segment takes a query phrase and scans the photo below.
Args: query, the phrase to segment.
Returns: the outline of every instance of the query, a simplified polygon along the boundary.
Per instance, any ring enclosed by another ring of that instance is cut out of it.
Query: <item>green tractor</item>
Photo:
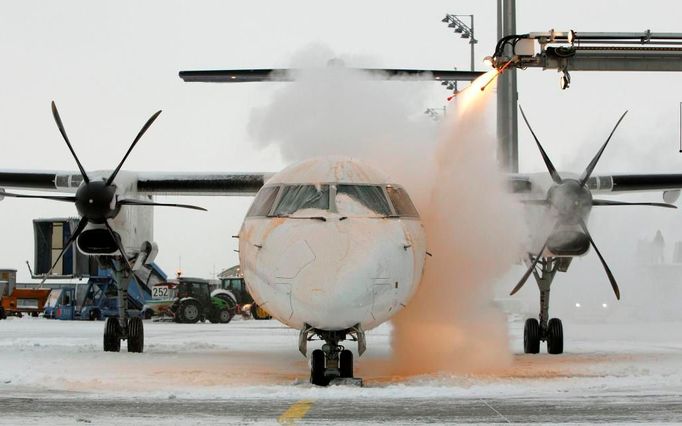
[[[194,323],[207,320],[213,323],[229,323],[235,314],[237,307],[236,301],[226,292],[211,292],[209,282],[203,279],[182,277],[177,280],[176,291],[176,296],[170,310],[174,313],[174,321],[181,323]]]
[[[244,316],[248,316],[249,312],[253,319],[260,320],[272,319],[271,315],[264,309],[255,303],[248,291],[245,281],[238,265],[222,272],[218,277],[220,280],[220,284],[219,288],[231,294],[236,302],[236,312]]]

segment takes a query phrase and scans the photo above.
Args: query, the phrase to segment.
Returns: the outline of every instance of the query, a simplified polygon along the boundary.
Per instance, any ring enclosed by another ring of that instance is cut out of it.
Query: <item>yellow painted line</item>
[[[296,424],[297,421],[302,419],[307,413],[310,409],[314,401],[308,400],[302,400],[295,403],[280,416],[277,421],[281,424],[286,425],[291,425]]]

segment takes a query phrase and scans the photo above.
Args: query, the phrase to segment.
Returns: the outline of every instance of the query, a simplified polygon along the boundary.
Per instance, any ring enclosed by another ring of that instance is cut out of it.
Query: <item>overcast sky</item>
[[[165,110],[125,164],[127,170],[174,171],[276,171],[285,166],[276,148],[257,149],[247,129],[252,109],[266,105],[282,83],[230,85],[186,84],[177,77],[181,69],[278,67],[289,65],[293,55],[314,43],[326,46],[352,66],[449,69],[469,67],[469,45],[440,22],[445,13],[476,14],[477,68],[482,68],[482,58],[492,53],[496,39],[496,1],[355,1],[333,2],[309,1],[125,1],[109,2],[75,1],[2,1],[0,19],[0,168],[57,169],[75,170],[75,165],[58,132],[48,106],[55,99],[75,150],[88,170],[114,168],[144,122],[157,109]],[[557,168],[581,172],[625,108],[631,110],[595,172],[682,171],[682,156],[679,152],[679,103],[682,99],[682,80],[674,73],[572,73],[572,88],[560,92],[556,71],[527,70],[519,73],[519,99]],[[160,246],[159,264],[172,274],[181,259],[186,274],[206,276],[237,263],[236,241],[229,237],[237,233],[250,198],[181,198],[208,208],[208,213],[156,208],[155,237]],[[573,29],[577,31],[680,31],[680,7],[677,1],[651,1],[631,6],[627,2],[578,0],[556,3],[518,1],[517,32]],[[33,259],[32,218],[76,215],[75,208],[58,203],[6,199],[0,205],[0,266],[20,269],[20,280],[28,277],[23,261]],[[603,241],[602,246],[617,246],[625,234],[638,237],[663,229],[671,240],[679,239],[680,213],[660,212],[644,213],[638,209],[613,213],[595,212],[592,222],[594,237]],[[545,169],[528,133],[520,124],[520,171],[541,171]],[[447,93],[434,82],[430,106],[443,106]],[[621,229],[636,222],[642,222],[625,233]],[[416,114],[426,105],[415,105]]]

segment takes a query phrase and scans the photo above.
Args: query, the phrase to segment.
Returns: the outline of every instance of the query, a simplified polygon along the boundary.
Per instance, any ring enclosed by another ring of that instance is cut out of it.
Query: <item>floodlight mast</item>
[[[440,22],[447,23],[448,28],[454,28],[454,32],[461,34],[461,38],[469,39],[470,49],[470,70],[475,72],[475,44],[479,42],[475,39],[474,26],[474,14],[446,14],[446,15]],[[460,18],[466,18],[470,18],[471,24],[470,26],[464,23]]]

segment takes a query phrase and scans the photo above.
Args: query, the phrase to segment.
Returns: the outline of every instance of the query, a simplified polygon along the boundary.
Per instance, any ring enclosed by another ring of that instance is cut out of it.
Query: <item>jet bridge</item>
[[[510,69],[526,69],[530,68],[553,69],[561,73],[559,82],[561,89],[567,89],[571,83],[570,71],[627,71],[646,72],[650,71],[677,72],[682,71],[682,33],[659,33],[648,30],[641,32],[593,32],[559,31],[551,30],[546,32],[533,32],[525,34],[511,34],[500,38],[492,55],[485,60],[502,73]],[[506,101],[498,103],[498,137],[500,145],[498,149],[501,166],[509,171],[518,171],[518,142],[513,135],[517,134],[516,112],[517,106],[516,96],[507,96]]]

